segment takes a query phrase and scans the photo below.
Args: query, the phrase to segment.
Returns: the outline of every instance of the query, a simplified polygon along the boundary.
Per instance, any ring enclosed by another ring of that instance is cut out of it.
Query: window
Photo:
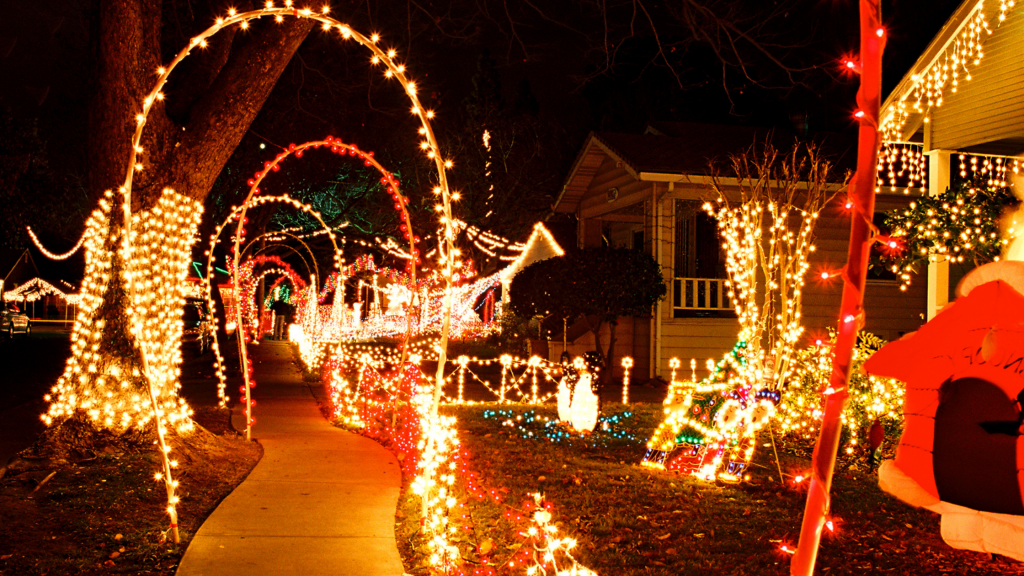
[[[878,243],[872,243],[870,250],[871,254],[871,264],[868,270],[867,279],[872,280],[885,280],[894,281],[898,280],[898,276],[891,268],[891,261],[883,258]],[[883,211],[876,211],[873,215],[873,223],[878,229],[881,234],[890,234],[891,230],[885,225],[886,213]]]
[[[717,228],[717,222],[701,208],[701,202],[694,200],[676,200],[674,272],[676,278],[726,278],[726,273]]]
[[[633,232],[632,237],[632,249],[638,251],[643,252],[645,248],[644,235],[644,230],[640,229]]]

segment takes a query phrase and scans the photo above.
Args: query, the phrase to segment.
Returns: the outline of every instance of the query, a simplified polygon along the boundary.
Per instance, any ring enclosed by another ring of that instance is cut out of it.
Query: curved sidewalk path
[[[320,413],[308,384],[303,381],[288,343],[266,341],[252,348],[256,381],[254,414],[257,421],[252,433],[264,447],[264,456],[246,479],[224,500],[199,529],[185,553],[177,572],[178,576],[257,576],[338,574],[399,576],[404,573],[394,534],[394,518],[401,482],[400,467],[392,454],[372,440],[331,426]],[[244,419],[235,416],[235,428],[244,430]]]

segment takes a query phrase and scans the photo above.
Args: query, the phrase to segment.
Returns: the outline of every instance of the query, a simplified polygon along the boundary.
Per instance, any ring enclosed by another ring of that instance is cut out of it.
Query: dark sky
[[[510,27],[494,15],[492,29],[468,31],[476,35],[461,43],[438,32],[445,27],[420,32],[416,38],[401,38],[400,51],[410,57],[410,70],[436,90],[444,106],[460,100],[469,91],[468,79],[481,49],[488,48],[498,63],[509,100],[520,78],[529,78],[544,108],[561,117],[599,126],[601,113],[579,105],[582,100],[600,101],[602,94],[616,90],[628,93],[670,87],[669,74],[655,62],[651,63],[647,52],[631,59],[628,53],[616,70],[581,87],[578,77],[586,72],[586,52],[601,30],[568,30],[575,24],[572,13],[554,14],[568,25],[521,25],[513,38]],[[31,2],[11,2],[0,25],[0,93],[22,111],[44,118],[55,104],[84,96],[87,41],[86,0],[35,0]],[[824,107],[814,99],[835,91],[819,78],[812,80],[810,89],[791,92],[750,89],[741,94],[742,80],[733,85],[739,109],[730,115],[714,58],[697,52],[681,67],[688,80],[684,101],[690,102],[660,112],[671,112],[687,119],[707,118],[711,122],[754,122],[789,115],[783,111],[793,96],[806,108],[825,110],[826,117],[843,108],[842,103],[827,103]],[[827,67],[835,63],[835,59],[856,48],[857,5],[853,0],[825,1],[794,2],[796,9],[778,24],[791,27],[782,38],[810,46],[791,52],[802,62]],[[891,35],[886,53],[885,86],[892,87],[959,3],[949,0],[908,0],[884,2],[883,14]],[[403,32],[404,21],[389,27],[387,20],[398,11],[385,9],[395,2],[361,3],[351,8],[357,19],[374,23],[383,34]],[[835,126],[833,118],[821,118],[821,124]]]
[[[857,49],[858,4],[852,0],[792,0],[788,4],[758,0],[733,0],[761,10],[782,6],[760,33],[773,45],[790,46],[774,52],[804,72],[795,75],[797,86],[780,79],[779,72],[748,51],[746,57],[754,74],[775,88],[754,86],[734,69],[724,73],[713,51],[669,34],[661,39],[675,66],[671,71],[655,56],[656,47],[641,18],[634,22],[637,33],[631,38],[610,36],[617,55],[615,65],[603,71],[602,22],[583,10],[592,0],[571,0],[536,4],[548,10],[541,19],[528,10],[506,17],[501,12],[461,14],[445,10],[445,6],[489,6],[488,2],[337,0],[332,13],[364,31],[375,30],[403,56],[426,104],[438,109],[437,131],[443,145],[465,127],[465,104],[481,54],[487,49],[493,58],[506,103],[511,106],[521,81],[527,78],[540,105],[540,118],[551,128],[562,175],[589,130],[641,131],[649,121],[674,120],[784,127],[804,122],[811,131],[851,131],[855,79],[841,77],[838,60]],[[261,162],[260,142],[271,146],[322,138],[326,133],[355,138],[382,153],[407,146],[414,131],[403,96],[366,66],[366,53],[351,46],[339,50],[337,40],[314,31],[286,71],[228,168],[245,174]],[[86,103],[88,95],[88,0],[9,1],[0,24],[0,98],[21,118],[36,121],[52,169],[67,176],[61,182],[71,187],[83,181]],[[891,0],[883,3],[883,16],[889,30],[884,85],[892,88],[959,4],[952,0]],[[164,43],[168,57],[209,20],[204,0],[165,0]],[[625,30],[633,3],[608,1],[617,31]],[[654,17],[663,17],[673,4],[648,3]],[[68,230],[72,243],[80,230]]]

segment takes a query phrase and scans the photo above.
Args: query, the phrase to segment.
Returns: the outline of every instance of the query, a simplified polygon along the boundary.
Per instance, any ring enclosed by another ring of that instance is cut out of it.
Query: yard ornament
[[[578,431],[594,431],[598,418],[598,396],[592,391],[593,375],[587,368],[583,358],[577,357],[574,361],[571,369],[567,369],[565,358],[563,358],[563,376],[560,380],[556,396],[559,420],[570,424],[572,428]]]
[[[578,431],[594,431],[598,418],[598,397],[592,390],[593,375],[588,371],[584,371],[580,376],[576,384],[570,409],[572,427]]]
[[[558,416],[560,421],[567,422],[571,420],[572,387],[574,383],[575,377],[565,373],[560,380],[557,391],[557,402]]]
[[[863,365],[869,373],[901,379],[907,384],[904,408],[905,428],[894,460],[883,461],[878,472],[881,489],[913,505],[940,513],[942,539],[955,548],[996,553],[1024,561],[1024,441],[1021,404],[1024,399],[1024,288],[1020,262],[1000,261],[981,266],[965,277],[958,289],[959,298],[916,332],[882,348]]]

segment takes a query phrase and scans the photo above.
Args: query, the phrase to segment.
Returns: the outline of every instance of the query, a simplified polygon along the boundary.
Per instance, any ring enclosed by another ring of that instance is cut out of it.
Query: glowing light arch
[[[214,270],[213,264],[214,250],[222,232],[234,219],[238,218],[240,223],[244,222],[243,205],[234,207],[222,223],[217,226],[210,238],[209,247],[206,252],[207,260],[205,284],[205,295],[207,310],[207,317],[211,319],[212,325],[212,341],[211,348],[214,352],[215,372],[218,382],[218,397],[220,406],[225,407],[229,399],[226,394],[226,367],[224,358],[220,351],[216,317],[214,313],[215,303],[213,298],[212,289]],[[313,216],[327,232],[334,248],[334,257],[335,265],[340,267],[342,261],[341,250],[338,245],[336,236],[317,210],[293,198],[286,194],[278,196],[258,196],[247,201],[250,208],[273,202],[284,203]],[[236,299],[238,294],[236,285],[235,290]],[[237,260],[235,264],[235,271],[238,265]]]
[[[125,180],[119,191],[122,195],[123,230],[119,232],[120,251],[129,262],[133,253],[133,222],[131,202],[134,172],[143,170],[141,141],[148,117],[155,103],[164,99],[162,89],[167,82],[170,74],[195,47],[206,47],[207,39],[227,27],[237,24],[245,30],[250,20],[271,16],[279,23],[287,16],[310,19],[321,23],[325,31],[335,31],[345,39],[353,39],[372,52],[371,64],[384,64],[386,77],[398,79],[412,104],[412,112],[420,122],[421,148],[434,163],[437,174],[437,185],[433,191],[441,200],[436,206],[443,232],[438,234],[438,263],[446,287],[442,301],[443,315],[434,388],[425,417],[425,466],[417,490],[423,500],[424,517],[441,510],[439,502],[452,500],[435,497],[440,461],[451,451],[454,432],[449,421],[437,415],[444,379],[444,369],[451,317],[453,279],[460,255],[454,244],[455,233],[450,202],[458,196],[450,193],[446,171],[453,163],[443,159],[429,120],[434,114],[422,107],[416,92],[416,85],[405,75],[405,67],[394,60],[396,53],[393,49],[386,52],[376,45],[380,37],[376,33],[369,38],[328,15],[328,6],[317,13],[308,8],[297,9],[292,6],[292,0],[285,0],[285,7],[275,7],[272,0],[267,0],[266,8],[240,13],[231,8],[226,18],[218,18],[214,25],[190,40],[189,44],[174,57],[170,64],[157,70],[158,79],[153,89],[144,99],[141,110],[136,116],[137,126],[132,138]],[[168,492],[168,509],[173,527],[177,525],[175,483],[172,479],[162,425],[158,419],[157,426],[159,444],[163,454],[163,478]],[[143,351],[140,359],[143,377],[152,391],[153,380],[142,335],[144,316],[130,308],[131,337]],[[139,288],[146,280],[130,272],[123,277],[129,303],[138,300]],[[428,532],[434,533],[435,551],[448,549],[446,536],[435,519],[427,526]],[[161,417],[153,395],[154,415]],[[166,188],[165,194],[173,200],[173,192]],[[176,528],[173,540],[178,541]]]
[[[328,135],[324,140],[311,141],[298,145],[292,144],[271,161],[264,162],[264,169],[256,173],[247,183],[250,187],[248,194],[242,203],[234,239],[234,265],[233,270],[237,271],[242,250],[240,248],[247,209],[260,192],[259,186],[270,172],[279,170],[280,163],[291,155],[301,158],[305,151],[325,147],[334,154],[347,155],[361,158],[365,165],[374,167],[382,174],[381,183],[395,202],[395,209],[401,212],[403,222],[402,229],[409,243],[411,257],[407,266],[413,282],[415,282],[416,270],[419,255],[415,243],[417,239],[414,235],[407,207],[409,201],[408,197],[402,195],[398,180],[374,158],[373,152],[362,151],[355,145],[347,143]],[[242,370],[245,379],[246,403],[247,438],[251,438],[251,404],[248,370]],[[405,338],[403,342],[401,364],[405,363],[409,339],[412,329],[412,313],[406,315],[407,321]],[[242,366],[248,366],[246,341],[239,337],[239,354]],[[233,275],[235,294],[240,296],[239,274]],[[236,324],[242,326],[241,307],[236,305]],[[335,265],[339,271],[343,270],[343,263],[335,252]],[[326,228],[333,241],[335,237],[333,230]],[[304,207],[304,211],[309,211],[309,207]]]
[[[312,266],[300,252],[294,248],[285,244],[282,239],[270,239],[273,243],[257,250],[253,255],[257,255],[262,251],[274,247],[283,247],[291,250],[301,258],[308,272],[314,279],[314,284],[319,285],[320,279],[319,267],[316,261],[315,255],[307,243],[297,236],[286,231],[276,230],[261,234],[253,239],[243,248],[242,252],[243,256],[253,244],[257,241],[264,238],[280,234],[291,238],[299,242],[305,248],[307,253],[312,261]]]
[[[451,205],[454,196],[449,192],[446,170],[452,166],[452,161],[443,159],[429,120],[433,117],[433,112],[424,109],[419,100],[415,84],[405,75],[405,66],[395,61],[397,53],[392,49],[385,52],[377,44],[381,38],[376,34],[368,37],[328,15],[330,9],[325,5],[320,14],[308,8],[298,9],[292,6],[292,0],[285,0],[285,7],[275,7],[272,0],[268,0],[265,8],[239,13],[230,8],[227,17],[218,18],[215,24],[191,39],[188,45],[177,54],[170,64],[157,70],[158,78],[154,87],[144,100],[141,112],[136,115],[137,126],[133,135],[125,181],[119,190],[122,194],[126,245],[130,243],[131,219],[131,196],[134,173],[145,168],[140,160],[142,135],[154,103],[164,100],[162,89],[167,82],[172,71],[197,47],[205,47],[208,39],[225,28],[237,24],[243,29],[248,29],[248,21],[270,16],[280,23],[287,16],[310,19],[321,23],[323,31],[335,31],[347,40],[352,39],[372,52],[371,64],[384,64],[386,77],[398,79],[412,104],[411,112],[420,120],[421,148],[434,163],[437,174],[437,185],[433,191],[441,200],[437,207],[444,232],[442,237],[439,233],[438,259],[446,285],[443,306],[444,311],[440,341],[438,346],[439,360],[430,412],[435,418],[444,381],[443,370],[450,324],[451,295],[454,273],[458,266],[459,253],[454,246],[455,235]],[[135,281],[128,281],[129,293],[135,292]]]
[[[296,294],[300,294],[307,284],[297,272],[286,262],[275,256],[259,255],[247,260],[241,266],[237,275],[243,278],[241,289],[236,297],[236,310],[244,309],[249,312],[252,307],[256,310],[255,319],[256,328],[253,337],[258,337],[260,326],[260,308],[262,304],[255,300],[256,292],[256,287],[263,278],[273,274],[281,275],[290,281]],[[239,323],[237,329],[240,338],[245,336],[246,325]],[[254,273],[257,266],[270,263],[274,266]],[[236,317],[241,315],[236,313]]]

